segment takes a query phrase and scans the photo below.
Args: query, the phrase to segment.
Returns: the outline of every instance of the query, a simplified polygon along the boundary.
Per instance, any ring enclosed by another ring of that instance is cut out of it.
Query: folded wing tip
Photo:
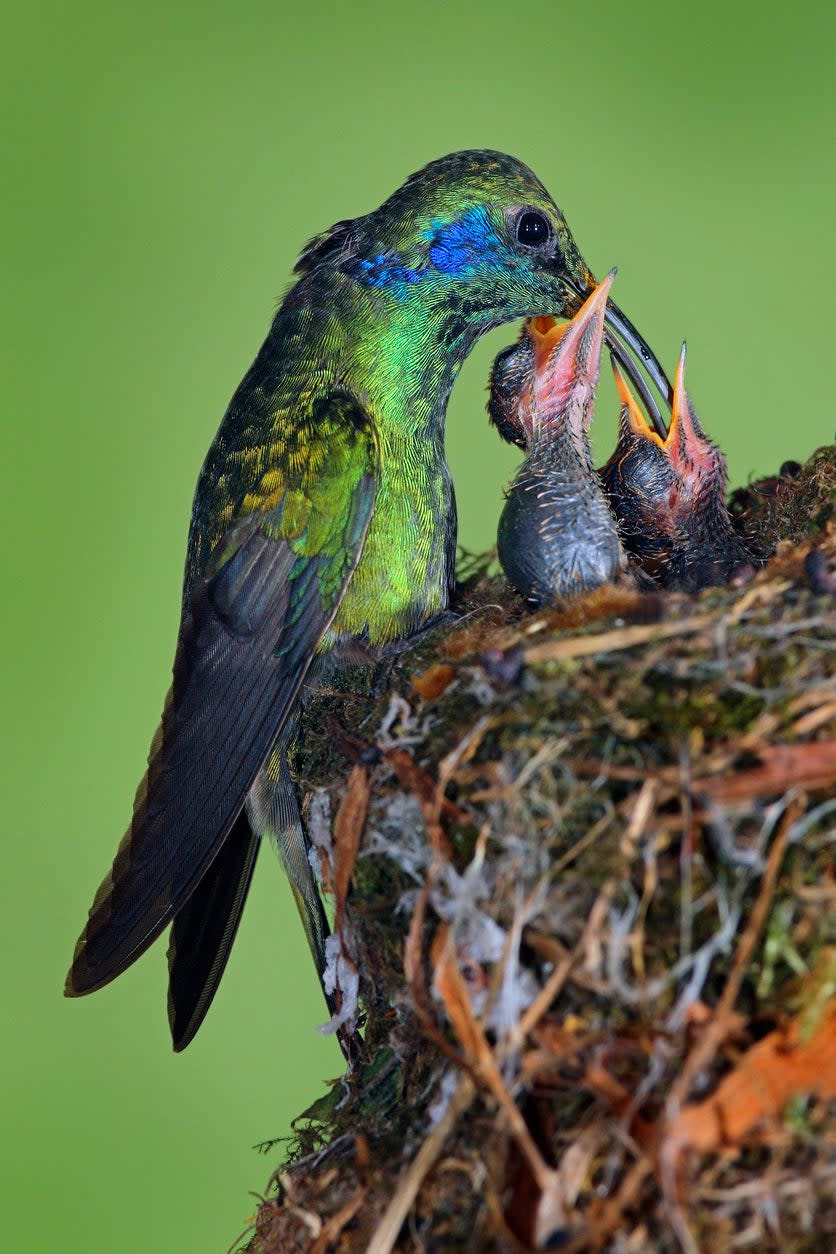
[[[94,990],[97,986],[87,965],[79,960],[80,955],[77,954],[67,974],[64,987],[64,996],[70,998],[80,997]]]
[[[71,965],[65,981],[64,992],[65,997],[81,997],[98,990],[106,985],[123,972],[130,963],[110,961],[107,954],[102,962],[91,960],[90,933],[86,928],[77,942]]]

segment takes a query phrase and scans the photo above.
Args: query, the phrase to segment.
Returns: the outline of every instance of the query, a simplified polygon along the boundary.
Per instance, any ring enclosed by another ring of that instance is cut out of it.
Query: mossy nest
[[[749,582],[692,596],[608,588],[564,612],[527,612],[485,562],[471,561],[461,591],[461,617],[400,656],[375,694],[369,669],[348,670],[308,702],[292,764],[327,881],[336,893],[339,981],[351,1062],[345,1077],[297,1121],[294,1151],[277,1171],[245,1245],[251,1254],[414,1251],[733,1251],[821,1251],[836,1247],[836,976],[834,592],[836,588],[836,449],[828,447],[795,472],[734,494],[735,525],[771,561]],[[349,1021],[359,1008],[360,1036]]]

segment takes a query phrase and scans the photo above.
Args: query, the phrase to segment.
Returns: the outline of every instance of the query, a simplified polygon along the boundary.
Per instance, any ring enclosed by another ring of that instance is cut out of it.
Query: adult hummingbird
[[[526,457],[506,495],[498,530],[498,554],[507,578],[522,596],[536,604],[554,604],[575,598],[615,578],[627,563],[616,524],[594,467],[588,433],[594,410],[607,302],[614,271],[592,292],[569,323],[560,324],[548,315],[526,320],[518,343],[500,354],[493,364],[488,412],[502,434],[525,449]]]
[[[754,560],[735,530],[725,503],[727,480],[726,461],[721,451],[705,434],[685,386],[685,348],[683,344],[675,376],[670,429],[663,439],[649,424],[613,360],[613,371],[621,403],[618,440],[615,451],[601,471],[601,478],[616,517],[625,547],[638,567],[663,587],[691,592],[726,582],[736,569]]]
[[[193,505],[173,681],[130,822],[77,945],[65,992],[77,996],[100,988],[130,966],[172,922],[169,956],[169,1018],[175,1051],[185,1047],[197,1031],[218,986],[238,926],[262,837],[274,840],[289,877],[320,977],[328,928],[311,868],[286,757],[302,689],[347,646],[379,651],[418,632],[448,607],[454,584],[456,517],[452,484],[444,453],[444,419],[448,396],[461,364],[481,333],[506,321],[536,314],[571,315],[595,283],[559,209],[532,171],[509,155],[467,150],[435,161],[414,175],[376,211],[338,223],[308,243],[264,343],[232,399],[200,472]],[[642,361],[663,394],[668,388],[659,363],[623,313],[611,306],[606,314],[610,342],[625,341],[631,378]]]

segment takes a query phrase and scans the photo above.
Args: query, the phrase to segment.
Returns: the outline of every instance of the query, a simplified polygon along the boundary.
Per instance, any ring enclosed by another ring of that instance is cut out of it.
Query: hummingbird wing
[[[188,900],[174,915],[170,933],[168,956],[169,970],[168,1017],[174,1050],[180,1052],[191,1042],[203,1021],[219,985],[234,941],[249,889],[261,841],[260,835],[252,830],[246,809],[242,808],[213,862]]]
[[[377,456],[373,427],[359,402],[341,393],[318,401],[316,425],[307,427],[307,440],[297,442],[290,472],[278,483],[276,467],[264,472],[260,490],[247,495],[243,508],[251,510],[226,533],[204,578],[195,582],[181,625],[170,693],[149,757],[148,771],[136,795],[132,822],[119,847],[112,868],[96,894],[67,979],[67,995],[90,993],[113,979],[139,957],[191,897],[230,836],[257,773],[289,714],[318,644],[331,623],[359,558],[374,504]],[[256,855],[239,847],[224,854],[239,884],[227,906],[228,939],[215,946],[223,964],[232,940]],[[247,843],[239,824],[232,838]]]

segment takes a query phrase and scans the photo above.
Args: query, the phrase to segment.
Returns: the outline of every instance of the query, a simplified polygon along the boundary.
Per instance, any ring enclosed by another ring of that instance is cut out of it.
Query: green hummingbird
[[[325,967],[326,923],[285,754],[295,730],[301,691],[350,647],[378,652],[419,632],[449,607],[455,579],[456,512],[452,484],[444,453],[444,419],[450,387],[479,335],[506,321],[537,314],[570,315],[595,284],[561,213],[539,179],[521,162],[501,153],[477,150],[450,154],[416,173],[373,213],[337,223],[307,245],[264,343],[233,397],[199,475],[192,511],[173,679],[129,826],[90,910],[67,980],[67,995],[84,995],[107,984],[135,961],[169,924],[169,1019],[175,1051],[185,1048],[198,1029],[217,989],[237,930],[262,838],[272,839],[287,871],[320,977]],[[640,362],[665,396],[670,388],[653,354],[620,310],[607,308],[609,342],[624,342],[630,378],[641,378]]]

